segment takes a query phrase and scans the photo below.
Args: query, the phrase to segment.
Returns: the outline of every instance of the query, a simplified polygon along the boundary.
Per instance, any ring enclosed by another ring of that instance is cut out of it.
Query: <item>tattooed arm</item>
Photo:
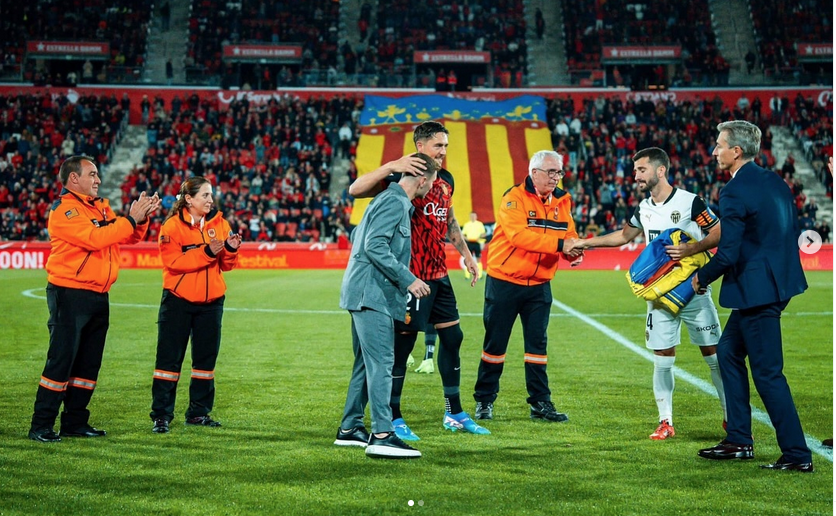
[[[471,286],[475,286],[479,276],[478,265],[467,246],[466,242],[462,234],[461,229],[454,214],[452,205],[448,211],[448,217],[447,221],[448,225],[448,238],[464,259],[465,266],[472,276]]]

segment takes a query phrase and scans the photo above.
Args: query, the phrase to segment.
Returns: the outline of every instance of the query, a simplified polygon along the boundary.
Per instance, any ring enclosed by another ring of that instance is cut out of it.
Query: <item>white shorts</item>
[[[648,302],[648,308],[646,322],[646,348],[653,350],[663,350],[679,345],[681,338],[681,323],[684,322],[688,331],[691,343],[700,346],[717,346],[721,335],[721,331],[718,313],[711,297],[710,286],[705,295],[696,295],[676,316],[666,309],[657,307],[653,302]]]

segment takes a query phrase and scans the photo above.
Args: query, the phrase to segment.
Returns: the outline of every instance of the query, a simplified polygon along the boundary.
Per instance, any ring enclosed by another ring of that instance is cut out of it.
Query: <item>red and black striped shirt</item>
[[[448,275],[446,263],[446,239],[448,228],[448,215],[452,202],[454,187],[454,180],[452,174],[444,169],[439,169],[437,178],[427,195],[423,198],[415,198],[412,202],[415,208],[412,218],[412,233],[410,271],[424,281],[440,279]],[[400,174],[392,174],[386,181],[396,181],[400,180]]]

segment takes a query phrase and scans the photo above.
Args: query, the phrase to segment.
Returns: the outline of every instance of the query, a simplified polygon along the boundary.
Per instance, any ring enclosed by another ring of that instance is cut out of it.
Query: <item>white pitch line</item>
[[[330,310],[263,308],[232,307],[227,304],[223,310],[235,312],[253,312],[287,314],[341,315],[347,312],[343,310]],[[591,313],[586,316],[601,318],[609,317],[614,318],[640,318],[644,320],[647,316],[643,313]],[[115,307],[138,308],[158,309],[160,304],[142,304],[111,302],[110,305]],[[832,316],[834,312],[825,311],[821,312],[784,312],[784,315],[793,316]],[[22,295],[29,298],[45,300],[45,296],[36,294],[36,292],[43,291],[44,287],[22,291]],[[460,317],[483,317],[482,312],[460,312]],[[551,313],[550,318],[569,318],[575,316],[569,313]],[[720,312],[721,317],[730,312]]]
[[[621,345],[653,363],[653,353],[631,341],[616,331],[565,304],[553,299],[553,305],[596,329]],[[712,397],[717,397],[716,390],[713,385],[683,370],[676,366],[672,366],[675,375],[696,387]],[[805,434],[806,443],[811,450],[833,463],[833,451],[821,445],[821,441]],[[764,411],[752,406],[752,414],[755,419],[774,429],[768,416]]]

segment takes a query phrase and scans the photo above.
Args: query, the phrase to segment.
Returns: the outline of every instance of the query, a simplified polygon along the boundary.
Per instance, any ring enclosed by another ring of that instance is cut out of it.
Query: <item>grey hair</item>
[[[721,123],[717,125],[718,132],[727,131],[726,139],[730,148],[736,147],[740,147],[743,153],[743,158],[747,160],[755,159],[760,149],[762,132],[757,126],[749,122],[740,120],[735,120]]]
[[[558,168],[562,170],[563,166],[563,156],[556,152],[551,150],[542,150],[536,152],[530,159],[528,174],[530,175],[534,168],[541,168],[543,163],[547,158],[551,157],[556,159],[558,163]]]

